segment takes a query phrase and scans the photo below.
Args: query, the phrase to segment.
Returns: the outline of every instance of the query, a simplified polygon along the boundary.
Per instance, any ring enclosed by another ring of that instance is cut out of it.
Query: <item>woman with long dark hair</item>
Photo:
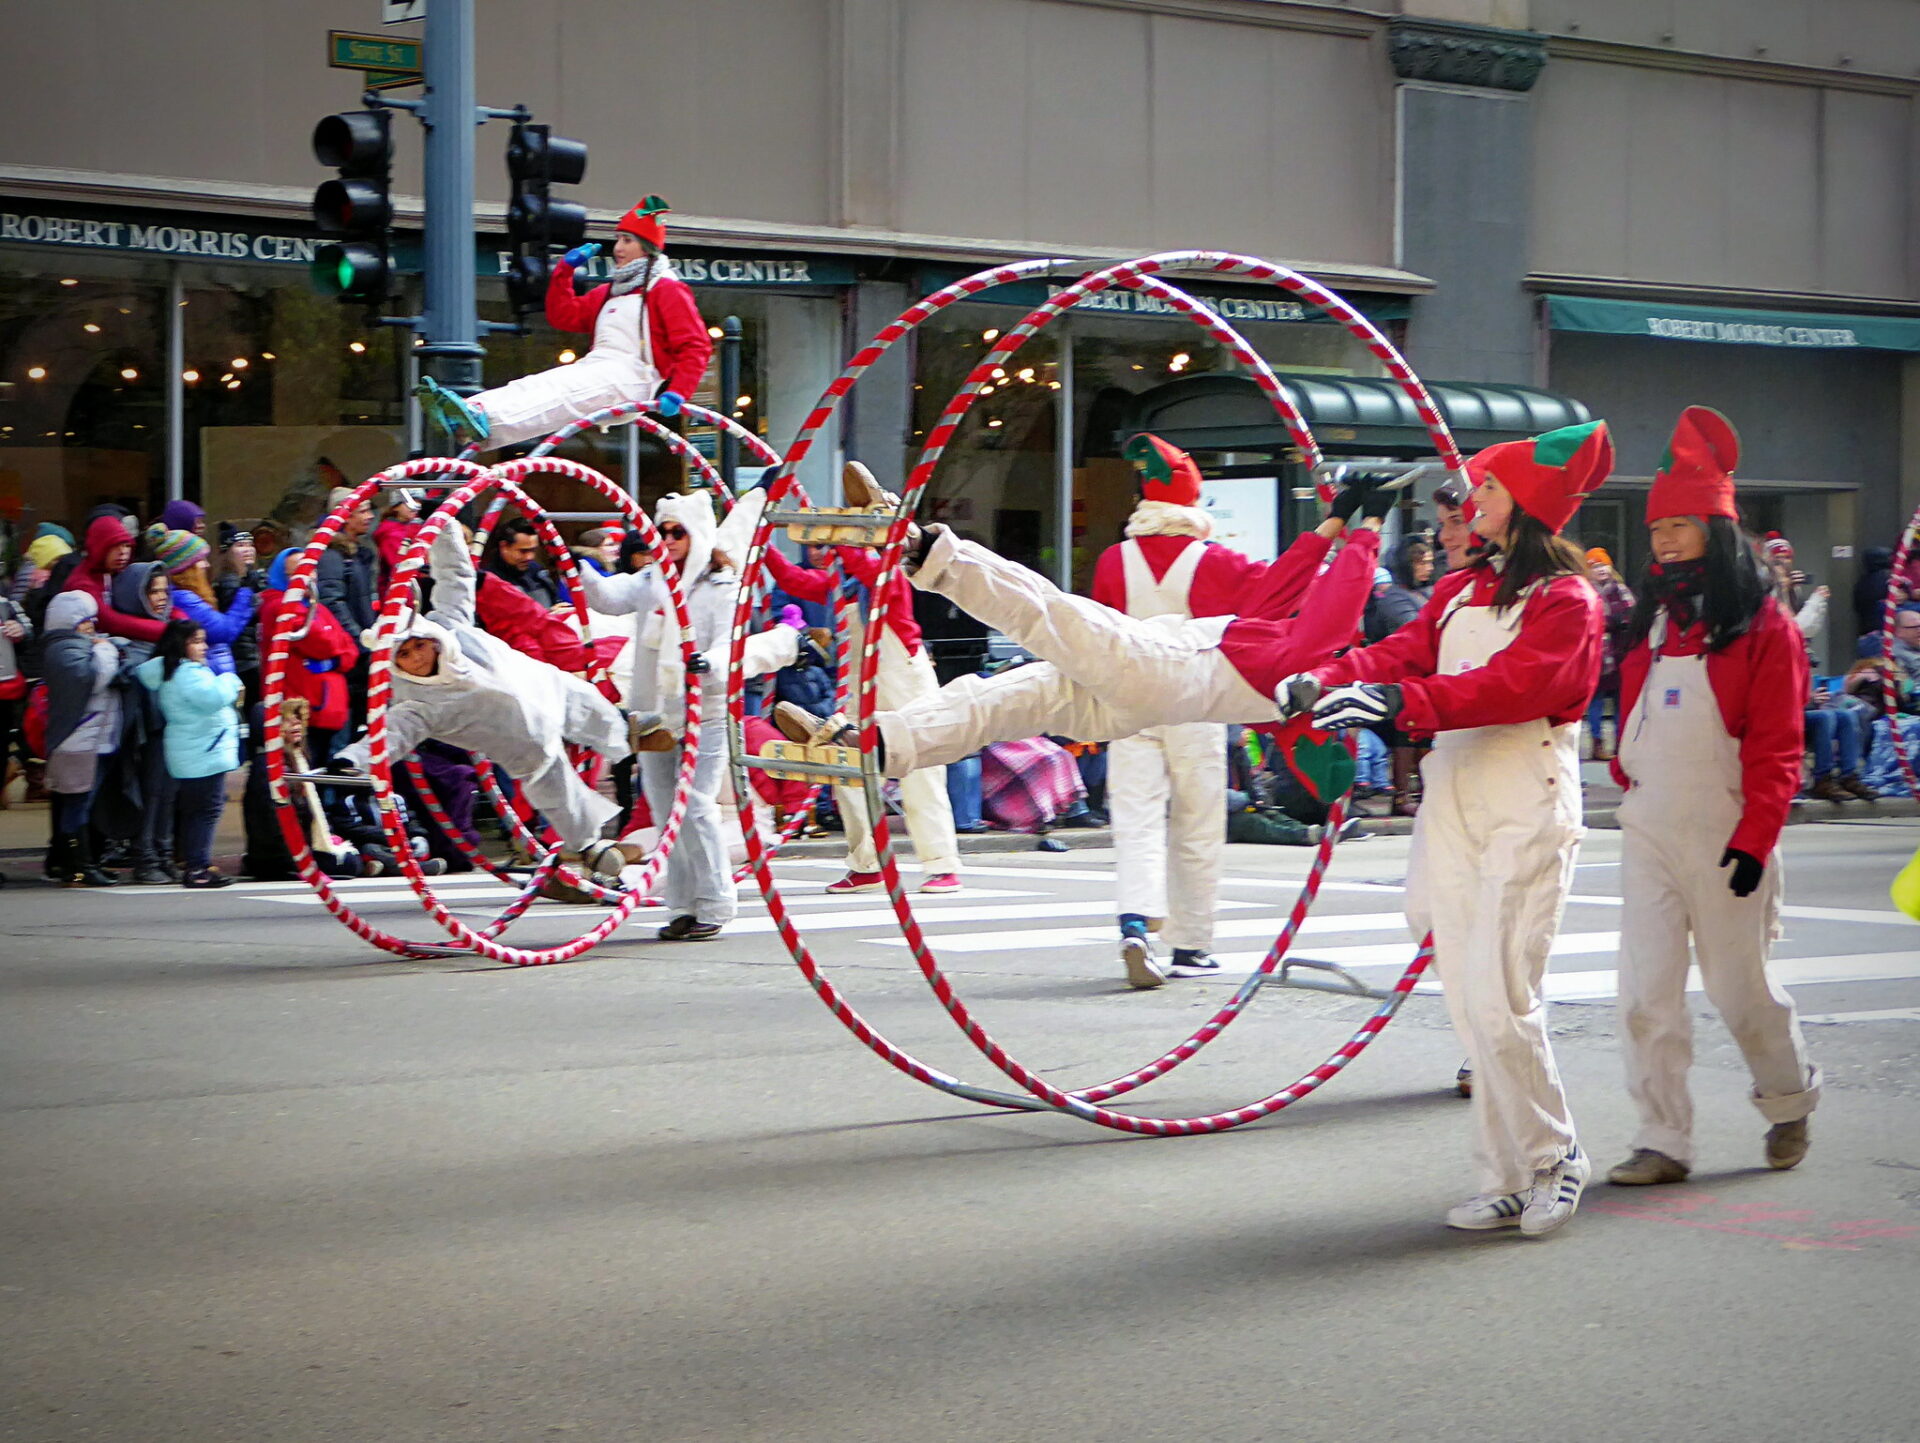
[[[1705,407],[1685,410],[1650,493],[1647,514],[1653,553],[1622,661],[1621,725],[1616,777],[1627,789],[1618,813],[1623,838],[1620,1003],[1628,1085],[1641,1116],[1632,1156],[1609,1172],[1615,1185],[1682,1182],[1692,1166],[1691,1016],[1685,1001],[1689,963],[1697,960],[1705,988],[1741,1048],[1753,1078],[1752,1100],[1769,1123],[1764,1157],[1772,1168],[1792,1168],[1808,1150],[1807,1119],[1820,1098],[1820,1073],[1809,1062],[1792,1000],[1766,973],[1767,954],[1778,924],[1782,886],[1776,845],[1799,779],[1809,672],[1797,627],[1777,599],[1775,578],[1739,526],[1732,473],[1738,458],[1738,438],[1725,418]]]
[[[1316,724],[1333,730],[1391,722],[1409,733],[1433,735],[1410,859],[1406,911],[1414,934],[1433,933],[1435,962],[1453,1022],[1469,1052],[1480,1192],[1447,1212],[1447,1226],[1476,1231],[1517,1227],[1528,1237],[1550,1234],[1574,1215],[1591,1168],[1577,1141],[1548,1037],[1541,985],[1582,837],[1578,728],[1599,674],[1604,618],[1580,553],[1560,535],[1585,496],[1605,481],[1613,452],[1604,422],[1592,422],[1489,448],[1470,459],[1472,528],[1487,546],[1460,571],[1448,573],[1418,616],[1390,637],[1315,669],[1282,690],[1286,711],[1311,709]]]

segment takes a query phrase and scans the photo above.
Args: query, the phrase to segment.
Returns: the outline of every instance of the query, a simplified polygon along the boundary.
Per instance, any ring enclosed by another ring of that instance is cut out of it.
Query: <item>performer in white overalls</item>
[[[1108,794],[1116,858],[1116,905],[1123,973],[1135,989],[1158,988],[1169,976],[1218,968],[1210,954],[1226,809],[1226,726],[1209,721],[1154,727],[1110,744]],[[1126,539],[1103,552],[1095,567],[1092,598],[1137,619],[1206,617],[1259,610],[1272,616],[1293,610],[1367,492],[1356,486],[1341,493],[1327,522],[1297,538],[1284,556],[1269,565],[1211,541],[1212,519],[1201,503],[1201,475],[1190,455],[1147,432],[1129,439],[1122,452],[1140,475],[1140,499],[1126,524]],[[1153,922],[1164,919],[1163,936],[1173,951],[1168,965],[1156,957],[1148,933]]]
[[[552,266],[546,302],[547,319],[557,330],[592,333],[592,347],[577,361],[523,377],[463,400],[429,378],[415,388],[423,406],[451,432],[462,430],[493,448],[545,437],[564,426],[617,404],[646,403],[661,416],[673,417],[702,380],[713,345],[689,288],[678,278],[665,254],[664,202],[651,195],[619,221],[612,247],[613,271],[608,282],[576,297],[574,271],[600,251],[598,243],[578,245]]]
[[[1741,1049],[1753,1080],[1752,1101],[1770,1125],[1763,1153],[1772,1168],[1794,1167],[1808,1149],[1807,1119],[1820,1098],[1820,1073],[1809,1061],[1792,999],[1767,976],[1766,959],[1779,928],[1783,873],[1776,845],[1800,779],[1809,671],[1796,623],[1776,598],[1772,573],[1740,530],[1731,473],[1738,460],[1738,438],[1725,418],[1705,407],[1684,411],[1648,497],[1647,515],[1653,555],[1623,657],[1620,743],[1614,773],[1627,789],[1618,811],[1623,843],[1619,1005],[1628,1084],[1641,1118],[1631,1156],[1608,1173],[1618,1186],[1675,1183],[1688,1177],[1694,1157],[1688,1072],[1693,1020],[1686,999],[1690,961],[1697,961],[1704,987]]]
[[[1593,422],[1490,448],[1470,459],[1476,532],[1489,543],[1489,555],[1443,580],[1419,616],[1379,644],[1351,652],[1286,688],[1289,711],[1310,708],[1317,724],[1333,729],[1389,721],[1436,738],[1423,769],[1425,796],[1414,829],[1406,908],[1413,933],[1433,932],[1436,963],[1453,1023],[1466,1045],[1476,1078],[1472,1096],[1480,1192],[1447,1213],[1447,1225],[1472,1231],[1516,1227],[1531,1237],[1552,1232],[1572,1217],[1591,1169],[1579,1147],[1547,1033],[1542,980],[1574,869],[1582,825],[1577,726],[1599,677],[1603,613],[1580,554],[1558,534],[1611,469],[1612,450],[1603,422]]]

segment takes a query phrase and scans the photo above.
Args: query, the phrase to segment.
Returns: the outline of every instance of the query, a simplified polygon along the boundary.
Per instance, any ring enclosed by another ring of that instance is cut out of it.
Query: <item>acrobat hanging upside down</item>
[[[647,404],[661,416],[673,417],[701,381],[713,344],[688,286],[676,275],[665,253],[664,200],[650,195],[618,221],[612,245],[613,270],[608,282],[576,296],[574,272],[599,252],[598,242],[578,245],[553,265],[545,305],[548,321],[559,330],[592,333],[593,345],[578,361],[526,376],[464,400],[429,378],[415,388],[424,410],[450,432],[496,448],[544,436],[616,404]]]

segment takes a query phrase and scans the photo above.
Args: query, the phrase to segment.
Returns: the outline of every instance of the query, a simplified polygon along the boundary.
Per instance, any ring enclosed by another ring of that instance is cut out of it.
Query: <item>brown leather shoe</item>
[[[1865,801],[1877,801],[1881,799],[1881,794],[1865,784],[1855,772],[1839,776],[1837,785],[1841,791],[1854,798]]]
[[[1791,1169],[1804,1159],[1810,1147],[1808,1120],[1802,1119],[1775,1124],[1768,1130],[1765,1140],[1765,1156],[1769,1167],[1778,1170]]]
[[[1608,1173],[1608,1181],[1614,1185],[1625,1186],[1642,1186],[1679,1183],[1685,1181],[1690,1174],[1690,1166],[1653,1149],[1636,1149],[1629,1159],[1613,1167]]]
[[[1812,799],[1838,804],[1855,799],[1842,787],[1837,774],[1830,773],[1817,779],[1807,790],[1807,796]]]
[[[848,507],[863,508],[896,505],[898,500],[883,489],[870,470],[858,461],[847,461],[843,467],[842,488],[844,502]]]

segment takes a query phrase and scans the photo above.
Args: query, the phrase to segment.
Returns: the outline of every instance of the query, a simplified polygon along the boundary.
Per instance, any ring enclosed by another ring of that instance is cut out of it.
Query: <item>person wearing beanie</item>
[[[1448,1227],[1476,1231],[1516,1228],[1532,1238],[1554,1232],[1572,1217],[1592,1169],[1579,1144],[1552,1053],[1541,987],[1582,833],[1578,728],[1599,675],[1605,622],[1581,553],[1560,535],[1582,502],[1609,475],[1614,451],[1604,422],[1594,421],[1487,448],[1470,459],[1472,528],[1486,546],[1476,561],[1444,578],[1418,617],[1387,639],[1320,667],[1286,687],[1289,713],[1306,712],[1330,731],[1391,721],[1408,731],[1433,735],[1413,837],[1406,908],[1413,934],[1433,933],[1435,964],[1454,1026],[1469,1052],[1478,1193],[1447,1212]]]
[[[59,559],[72,553],[73,549],[71,542],[58,535],[46,533],[43,526],[43,533],[35,537],[24,550],[9,587],[8,599],[15,603],[23,602],[28,592],[44,583],[53,566]]]
[[[103,759],[118,749],[121,728],[119,691],[115,683],[120,669],[120,652],[114,641],[98,631],[99,602],[91,592],[72,588],[53,597],[45,611],[41,663],[48,699],[45,745],[47,752],[46,787],[50,795],[50,840],[43,873],[48,879],[68,886],[113,886],[119,881],[95,863],[89,826]],[[123,546],[131,543],[118,519],[103,518],[93,523],[112,525]]]
[[[1172,613],[1141,620],[1089,598],[1061,592],[1038,574],[957,536],[945,525],[909,526],[906,564],[913,587],[938,594],[1043,660],[986,677],[964,676],[900,708],[875,712],[876,761],[883,776],[904,777],[921,767],[950,765],[995,742],[1052,734],[1083,742],[1110,741],[1167,725],[1198,722],[1273,725],[1281,719],[1275,691],[1286,678],[1331,656],[1354,640],[1377,561],[1380,529],[1397,493],[1367,482],[1350,484],[1335,504],[1343,515],[1357,509],[1364,519],[1347,533],[1345,548],[1300,598],[1285,599],[1270,589],[1262,599],[1268,611],[1189,618]],[[774,710],[774,722],[789,740],[858,746],[859,738],[844,716],[821,718],[783,700]]]
[[[944,767],[927,767],[901,780],[901,803],[922,877],[919,891],[939,894],[961,891],[959,852]],[[896,708],[938,690],[939,684],[914,614],[911,585],[897,571],[886,589],[887,615],[876,667],[875,706]],[[883,884],[863,787],[836,787],[835,800],[843,820],[848,844],[847,873],[825,889],[833,894],[876,890]],[[773,584],[796,604],[831,602],[832,572],[795,565],[773,546],[766,553]],[[843,471],[843,497],[849,506],[897,505],[860,462],[848,462]],[[838,548],[843,570],[854,588],[872,596],[879,581],[880,553],[871,547]],[[846,638],[851,664],[858,666],[860,633]],[[829,662],[833,655],[829,638],[822,649]]]
[[[1108,757],[1108,800],[1116,853],[1115,904],[1122,972],[1134,989],[1154,989],[1170,978],[1218,968],[1210,953],[1226,820],[1226,723],[1203,721],[1148,728],[1112,742]],[[1095,564],[1092,599],[1138,620],[1260,614],[1263,604],[1282,616],[1295,609],[1365,492],[1357,488],[1342,493],[1335,515],[1296,538],[1279,560],[1265,564],[1211,540],[1213,521],[1202,505],[1201,475],[1190,455],[1148,432],[1131,437],[1121,449],[1137,475],[1139,498],[1125,525],[1125,539],[1103,551]],[[1157,922],[1171,955],[1164,963],[1155,953],[1150,933]]]
[[[224,608],[217,599],[209,566],[211,549],[205,539],[187,532],[170,531],[155,548],[155,563],[165,568],[173,586],[173,610],[203,629],[206,646],[202,663],[218,676],[238,673],[233,645],[252,625],[256,594],[245,586],[233,590]]]
[[[674,417],[703,378],[713,345],[691,292],[666,259],[665,201],[650,195],[619,220],[612,243],[613,269],[608,281],[581,296],[575,294],[575,271],[600,252],[597,242],[577,246],[552,265],[546,301],[547,319],[558,330],[592,334],[592,347],[578,361],[524,377],[464,400],[428,378],[415,389],[423,407],[454,436],[463,430],[472,440],[496,448],[543,437],[570,423],[617,404],[642,404],[664,417]]]
[[[1591,760],[1604,761],[1613,758],[1624,718],[1619,708],[1619,666],[1625,647],[1624,638],[1633,613],[1636,598],[1615,571],[1610,553],[1596,546],[1585,552],[1589,575],[1605,612],[1606,638],[1600,680],[1587,712],[1586,722],[1591,741]],[[1610,703],[1614,722],[1614,744],[1609,747],[1603,730]]]
[[[1809,672],[1797,630],[1777,599],[1770,569],[1740,530],[1733,477],[1739,454],[1738,436],[1724,415],[1690,406],[1682,414],[1649,493],[1646,514],[1653,552],[1622,666],[1623,735],[1613,774],[1626,790],[1618,809],[1623,848],[1619,1001],[1628,1085],[1640,1117],[1631,1157],[1612,1169],[1609,1181],[1621,1185],[1676,1183],[1687,1178],[1694,1160],[1693,1114],[1687,1083],[1693,1017],[1686,996],[1690,961],[1743,1053],[1753,1082],[1751,1099],[1769,1124],[1763,1151],[1769,1167],[1792,1168],[1808,1151],[1808,1118],[1820,1099],[1820,1072],[1809,1060],[1792,998],[1766,974],[1766,961],[1781,916],[1782,880],[1777,845],[1799,779]]]
[[[165,530],[189,532],[197,536],[203,535],[205,528],[205,514],[202,507],[181,497],[168,502],[157,518],[157,524]]]
[[[407,544],[421,528],[422,493],[412,488],[394,487],[384,493],[378,522],[374,531],[374,543],[382,568],[382,578],[389,578],[394,568],[398,566]]]
[[[362,501],[345,517],[331,544],[318,560],[313,577],[316,595],[348,634],[354,637],[373,626],[377,610],[377,553],[366,540],[374,525],[374,510],[370,501]],[[333,515],[351,496],[356,488],[340,486],[329,492],[324,515]]]
[[[176,787],[166,765],[162,746],[165,718],[152,694],[129,680],[138,667],[155,654],[158,644],[132,640],[123,644],[121,656],[121,740],[102,783],[118,783],[105,791],[133,799],[130,807],[96,806],[95,833],[124,833],[132,870],[129,881],[141,885],[171,884],[180,880],[173,867]],[[114,576],[110,594],[116,608],[129,614],[151,617],[164,625],[176,615],[172,584],[164,567],[155,561],[135,561]]]

